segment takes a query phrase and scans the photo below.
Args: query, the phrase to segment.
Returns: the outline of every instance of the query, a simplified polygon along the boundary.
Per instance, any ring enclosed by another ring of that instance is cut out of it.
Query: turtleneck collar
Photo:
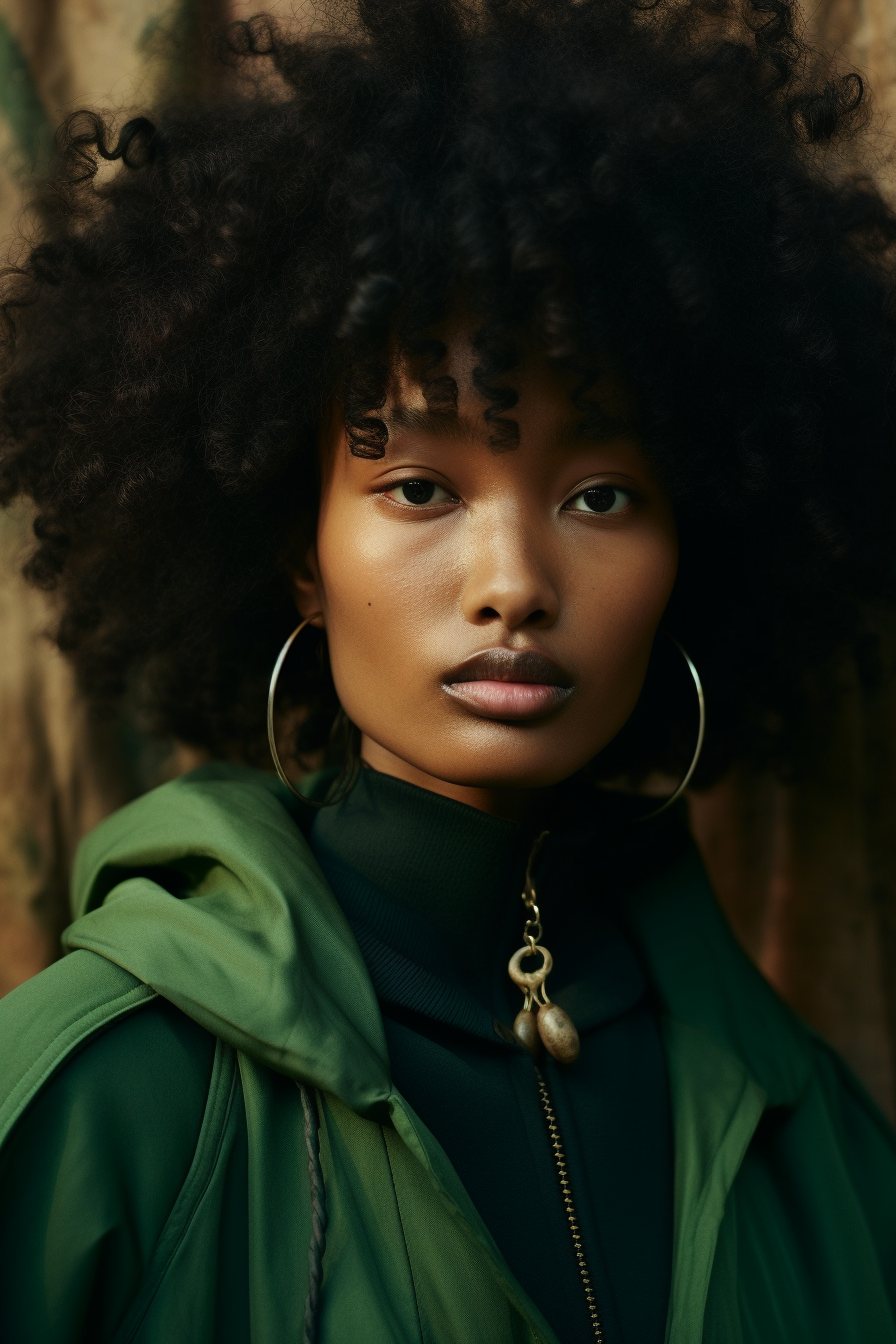
[[[459,981],[480,993],[491,980],[496,953],[501,952],[511,913],[521,918],[520,894],[534,834],[532,827],[492,815],[365,767],[351,793],[337,805],[319,810],[312,823],[310,838],[315,854],[351,922],[359,922],[390,948],[442,978]]]
[[[540,828],[497,817],[366,768],[351,793],[338,804],[316,811],[307,829],[311,847],[356,936],[380,999],[433,1016],[473,1033],[494,1038],[495,1019],[509,1025],[522,1002],[507,974],[507,959],[522,942],[524,911],[520,897],[529,853]],[[627,1010],[645,991],[643,976],[612,912],[612,843],[595,830],[592,805],[563,793],[540,820],[551,832],[534,868],[547,944],[555,956],[550,991],[574,1016],[581,1030]]]

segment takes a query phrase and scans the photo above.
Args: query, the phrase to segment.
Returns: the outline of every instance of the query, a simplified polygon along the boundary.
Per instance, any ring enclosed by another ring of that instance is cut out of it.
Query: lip
[[[517,721],[542,717],[556,709],[568,699],[573,689],[572,677],[551,658],[537,650],[516,650],[499,647],[482,651],[470,657],[447,674],[443,680],[443,689],[481,717]]]

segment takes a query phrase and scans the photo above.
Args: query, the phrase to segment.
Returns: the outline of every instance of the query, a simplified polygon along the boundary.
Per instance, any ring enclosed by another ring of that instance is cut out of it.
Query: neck
[[[389,775],[439,795],[465,804],[490,815],[518,821],[527,820],[543,798],[544,790],[525,788],[511,788],[461,784],[441,779],[422,770],[401,758],[366,735],[361,736],[361,760],[382,774]]]

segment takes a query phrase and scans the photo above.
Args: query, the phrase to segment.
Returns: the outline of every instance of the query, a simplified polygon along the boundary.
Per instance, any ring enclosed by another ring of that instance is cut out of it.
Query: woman
[[[731,940],[678,811],[606,786],[651,774],[707,781],[738,757],[795,758],[803,679],[869,642],[872,612],[893,597],[893,214],[837,157],[861,117],[861,84],[810,61],[785,3],[660,5],[377,0],[300,42],[260,20],[235,28],[227,48],[256,78],[224,101],[128,122],[114,147],[98,117],[71,120],[40,243],[8,283],[2,490],[39,506],[30,577],[59,594],[58,640],[97,703],[136,693],[159,728],[207,748],[215,761],[129,805],[88,836],[78,855],[67,957],[3,1000],[2,1238],[4,1339],[18,1342],[563,1341],[783,1344],[896,1340],[896,1149],[893,1134],[841,1062],[782,1006]]]

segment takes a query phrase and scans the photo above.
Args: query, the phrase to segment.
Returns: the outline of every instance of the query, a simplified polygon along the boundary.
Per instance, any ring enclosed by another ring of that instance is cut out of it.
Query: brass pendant
[[[514,1021],[513,1032],[534,1058],[538,1058],[541,1043],[557,1062],[572,1063],[579,1057],[580,1041],[576,1028],[568,1014],[549,999],[546,989],[546,981],[553,964],[552,955],[540,942],[542,929],[531,872],[533,862],[547,834],[543,832],[535,843],[527,865],[525,885],[522,897],[528,915],[524,928],[525,945],[513,954],[508,966],[508,974],[524,995],[524,1004]],[[542,965],[534,971],[523,971],[523,961],[534,956],[542,957]]]
[[[539,1008],[537,1020],[538,1032],[548,1052],[561,1063],[572,1063],[578,1058],[580,1051],[580,1042],[577,1030],[568,1014],[558,1005],[548,1001]]]
[[[524,1007],[517,1015],[514,1021],[513,1028],[514,1035],[526,1048],[536,1061],[541,1054],[541,1041],[538,1024],[537,1013]]]

